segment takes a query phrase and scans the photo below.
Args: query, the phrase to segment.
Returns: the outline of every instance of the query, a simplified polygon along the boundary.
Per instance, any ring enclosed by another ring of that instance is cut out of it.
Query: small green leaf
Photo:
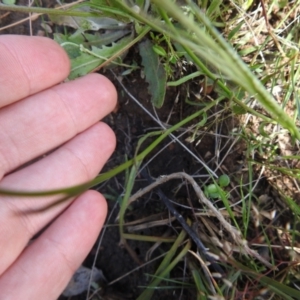
[[[234,105],[233,107],[232,105],[232,110],[234,113],[235,114],[239,115],[246,114],[247,112],[247,110],[242,107],[238,105]]]
[[[92,46],[91,49],[85,48],[80,42],[78,45],[78,37],[72,36],[74,42],[71,42],[71,38],[69,38],[63,35],[57,34],[55,36],[55,40],[59,42],[66,51],[71,61],[71,72],[68,78],[70,79],[74,79],[78,77],[83,76],[91,72],[112,56],[119,52],[123,49],[132,41],[133,37],[132,35],[123,38],[119,40],[115,43],[112,43],[111,46],[106,46],[98,47]]]
[[[174,64],[178,61],[177,60],[176,56],[171,56],[169,60],[170,63]]]
[[[212,199],[216,199],[220,198],[220,193],[212,193],[208,196]]]
[[[74,12],[78,11],[79,12],[90,12],[91,16],[87,17],[72,16],[66,15],[49,14],[49,17],[52,22],[58,25],[62,25],[85,31],[89,30],[94,31],[98,31],[102,29],[115,30],[122,29],[126,24],[131,22],[131,20],[122,16],[119,16],[113,13],[114,10],[119,11],[115,8],[107,9],[105,13],[98,14],[96,17],[89,5],[84,5],[75,9],[74,8]],[[97,5],[99,6],[102,4],[97,0]],[[103,5],[105,5],[105,0],[103,1]]]
[[[8,5],[14,5],[16,2],[16,0],[2,0],[2,3]]]
[[[244,25],[244,21],[241,21],[234,29],[230,31],[227,38],[229,41],[239,32],[240,28]]]
[[[266,122],[261,122],[261,123],[258,128],[259,133],[264,137],[268,138],[270,137],[269,133],[266,132],[264,128],[267,124],[268,125],[270,124]]]
[[[208,8],[206,12],[207,16],[209,16],[210,19],[215,18],[221,15],[220,11],[220,7],[222,3],[222,1],[220,0],[212,0],[211,3]]]
[[[225,187],[229,185],[230,181],[230,179],[228,175],[224,174],[220,176],[218,180],[218,182],[220,186],[221,187]]]
[[[217,193],[218,191],[218,189],[216,185],[214,184],[210,184],[207,186],[207,190],[209,194],[213,193]]]
[[[151,101],[155,107],[160,108],[163,104],[165,96],[166,89],[167,77],[165,70],[162,64],[160,63],[158,54],[153,50],[153,44],[148,39],[139,44],[139,51],[142,58],[142,64],[144,67],[144,71],[146,79],[149,85],[148,90],[151,96]]]
[[[205,193],[206,197],[213,199],[216,199],[220,197],[219,189],[218,188],[216,184],[210,184],[207,186],[205,186],[204,191],[204,195]]]
[[[164,57],[168,55],[167,54],[164,48],[158,45],[153,45],[153,49],[155,53],[156,53],[160,56]]]

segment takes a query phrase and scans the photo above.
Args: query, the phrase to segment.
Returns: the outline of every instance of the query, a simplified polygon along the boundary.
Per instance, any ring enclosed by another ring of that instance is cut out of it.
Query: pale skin
[[[115,89],[108,79],[100,75],[92,74],[77,80],[60,84],[68,75],[70,68],[69,60],[63,49],[53,41],[47,38],[3,35],[0,39],[0,188],[27,190],[46,190],[76,185],[93,179],[99,172],[115,148],[115,137],[111,129],[105,124],[99,121],[115,107],[117,97]],[[74,272],[80,265],[91,249],[104,223],[107,211],[106,202],[102,195],[95,191],[87,191],[78,197],[40,213],[21,213],[25,211],[37,209],[55,202],[58,197],[38,198],[22,198],[0,196],[0,299],[56,299],[64,289]],[[46,156],[22,168],[19,167],[49,152]],[[28,242],[45,227],[47,228],[32,242]]]

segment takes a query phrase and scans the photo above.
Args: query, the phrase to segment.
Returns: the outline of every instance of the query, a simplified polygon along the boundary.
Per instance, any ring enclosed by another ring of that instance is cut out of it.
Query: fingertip
[[[108,95],[109,95],[111,100],[113,104],[113,107],[115,107],[117,103],[117,99],[118,97],[116,88],[112,82],[106,77],[100,74],[94,74],[100,76],[102,81],[103,81],[105,86],[106,86]]]
[[[105,154],[106,153],[110,153],[110,155],[113,153],[116,147],[117,139],[116,141],[116,136],[114,132],[111,127],[107,124],[103,122],[100,122],[98,126],[102,127],[100,129],[104,140],[106,140],[105,146],[107,147]]]
[[[65,50],[54,41],[45,37],[35,37],[6,35],[0,37],[0,67],[1,71],[0,76],[0,106],[6,105],[52,86],[60,82],[66,78],[70,71],[70,62]]]
[[[93,93],[97,95],[100,100],[101,98],[101,104],[104,105],[103,101],[104,101],[108,102],[108,106],[110,111],[116,106],[118,97],[117,95],[117,91],[113,83],[105,76],[101,74],[96,73],[92,73],[87,75],[80,79],[81,80],[86,80],[90,83],[89,84],[93,89]]]
[[[85,206],[86,208],[90,212],[90,216],[94,216],[93,220],[96,220],[96,223],[102,227],[106,218],[107,214],[108,208],[107,202],[105,198],[102,194],[95,190],[89,190],[85,192],[85,193],[78,197],[77,201],[82,201],[82,205],[83,209]]]
[[[2,277],[0,283],[0,296],[10,295],[9,299],[56,299],[66,286],[75,271],[80,265],[86,257],[94,244],[105,221],[107,210],[107,205],[103,196],[96,191],[90,190],[85,192],[76,199],[35,241],[26,248],[15,262]],[[17,278],[14,274],[18,274]],[[34,286],[34,288],[27,288]]]

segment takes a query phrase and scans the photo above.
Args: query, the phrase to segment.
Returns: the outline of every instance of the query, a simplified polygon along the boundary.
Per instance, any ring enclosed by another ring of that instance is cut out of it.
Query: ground
[[[125,192],[126,173],[121,173],[113,179],[95,188],[108,196],[109,216],[101,240],[100,250],[97,254],[98,242],[83,264],[90,268],[95,261],[96,267],[102,270],[107,280],[102,289],[93,299],[136,299],[148,282],[158,265],[158,261],[146,264],[146,256],[153,243],[135,240],[128,240],[128,248],[120,245],[119,229],[115,221],[119,210],[118,201]],[[187,141],[195,134],[192,129],[181,139],[190,151],[203,161],[219,175],[226,173],[231,179],[231,203],[239,202],[240,192],[234,190],[236,183],[249,183],[249,176],[247,169],[247,146],[243,140],[235,140],[232,133],[239,125],[242,119],[233,118],[226,109],[227,101],[207,113],[209,117],[219,113],[221,122],[209,124],[201,129],[193,142]],[[104,119],[113,129],[117,137],[117,149],[105,167],[104,172],[134,157],[139,139],[150,131],[160,130],[160,126],[143,111],[130,97],[118,82],[113,73],[120,78],[122,68],[113,68],[99,71],[111,79],[117,87],[119,97],[117,109]],[[186,151],[179,143],[167,139],[144,160],[143,164],[153,178],[178,172],[195,175],[200,186],[207,184],[207,172],[199,162]],[[171,220],[172,216],[155,191],[145,195],[131,205],[124,221],[132,224],[139,219],[142,224],[152,221],[164,221],[162,226],[145,227],[137,231],[140,235],[151,236],[172,236],[182,229],[176,221]],[[290,213],[282,203],[280,195],[276,188],[283,182],[281,177],[270,180],[266,173],[261,176],[259,167],[252,179],[261,178],[254,190],[258,211],[269,213],[273,210],[281,211],[280,218],[274,219],[263,218],[258,214],[257,219],[266,224],[268,237],[273,241],[278,241],[278,233],[274,228],[282,226],[292,217]],[[200,77],[189,86],[191,99],[196,105],[186,104],[187,91],[185,86],[178,88],[168,88],[164,105],[156,111],[158,119],[167,127],[176,123],[199,109],[201,103],[212,101],[218,97],[217,91],[209,91],[208,96],[200,92],[200,100],[192,96],[200,91]],[[184,217],[192,220],[200,235],[208,231],[208,227],[217,226],[216,230],[221,230],[218,224],[214,224],[215,218],[199,218],[195,214],[202,212],[202,207],[191,188],[182,180],[174,180],[164,184],[161,188],[168,198],[177,203],[176,207]],[[155,115],[147,88],[147,83],[142,78],[141,69],[121,78],[123,86],[149,111]],[[192,289],[165,289],[155,291],[153,299],[194,299],[196,292]],[[0,28],[23,18],[24,14],[14,13],[7,14],[0,12]],[[30,34],[29,22],[26,22],[2,31],[2,34]],[[183,261],[173,270],[172,279],[188,281],[188,276],[185,271],[187,261]],[[247,234],[249,245],[255,245],[261,243],[262,231],[258,227]],[[41,26],[41,18],[31,23],[33,35],[50,35]],[[135,183],[133,193],[149,184],[140,174]],[[132,47],[124,62],[140,61],[137,51]],[[168,249],[168,243],[157,246],[150,257],[154,258]],[[278,259],[289,259],[279,249],[275,254]],[[267,259],[269,254],[263,247],[257,247],[258,251]],[[139,151],[155,139],[150,137],[141,147]],[[288,192],[298,200],[299,194],[291,192],[292,186]],[[71,299],[87,299],[84,294]],[[240,212],[237,205],[233,210],[237,216]],[[215,203],[216,207],[222,208],[223,203]],[[201,116],[191,124],[201,122]],[[165,287],[173,284],[164,282]],[[265,157],[255,157],[259,161]],[[255,215],[250,222],[255,222]],[[189,262],[194,260],[189,256]],[[203,225],[200,220],[207,223]],[[49,1],[43,3],[49,5]]]

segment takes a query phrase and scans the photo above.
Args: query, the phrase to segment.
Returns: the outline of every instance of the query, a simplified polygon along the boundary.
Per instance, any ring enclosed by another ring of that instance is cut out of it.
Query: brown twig
[[[253,250],[248,246],[247,241],[243,239],[240,232],[236,228],[226,221],[222,213],[214,206],[210,200],[208,200],[199,186],[193,178],[193,177],[183,172],[179,172],[168,175],[163,176],[157,179],[146,187],[129,198],[129,204],[135,201],[142,196],[162,184],[170,180],[177,179],[185,179],[190,183],[194,190],[200,202],[206,206],[219,221],[222,226],[223,226],[240,248],[242,253],[250,255],[258,260],[270,269],[274,269],[274,266],[262,257],[254,250]]]
[[[273,32],[273,29],[270,24],[268,19],[265,5],[264,0],[260,0],[261,5],[262,7],[262,11],[266,24],[266,25],[268,32],[272,38],[276,46],[280,52],[284,57],[286,56],[282,48],[279,43],[277,38]]]

